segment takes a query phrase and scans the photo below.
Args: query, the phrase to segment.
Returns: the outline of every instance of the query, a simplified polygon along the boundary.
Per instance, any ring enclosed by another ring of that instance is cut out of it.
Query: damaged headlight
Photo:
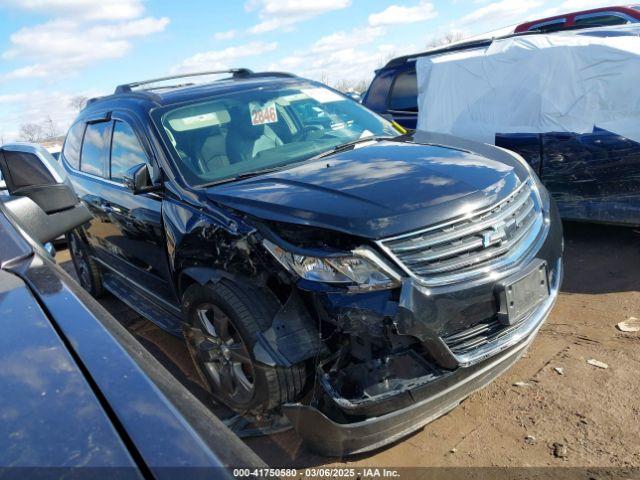
[[[351,290],[361,290],[365,291],[394,288],[400,285],[400,277],[369,249],[356,249],[348,255],[325,256],[327,257],[303,255],[287,251],[268,240],[263,240],[264,247],[289,271],[306,280],[347,286]]]

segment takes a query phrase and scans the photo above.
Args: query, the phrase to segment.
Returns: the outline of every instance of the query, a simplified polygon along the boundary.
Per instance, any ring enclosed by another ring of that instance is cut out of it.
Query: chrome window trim
[[[70,170],[70,175],[74,175],[86,177],[92,180],[97,180],[113,185],[121,187],[126,189],[123,182],[119,182],[111,180],[111,179],[100,176],[79,170],[77,170],[72,167],[67,163],[67,165]],[[66,158],[65,161],[66,163]]]

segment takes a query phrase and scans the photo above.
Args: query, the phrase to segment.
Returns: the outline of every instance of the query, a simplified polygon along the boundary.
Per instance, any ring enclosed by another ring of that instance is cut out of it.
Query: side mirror
[[[123,181],[125,186],[135,195],[158,190],[158,186],[153,184],[148,164],[146,163],[141,163],[129,169],[124,175]]]
[[[7,194],[0,195],[0,210],[13,217],[17,223],[34,239],[43,244],[51,241],[63,234],[89,221],[92,217],[88,209],[80,202],[62,168],[44,148],[38,145],[25,143],[14,143],[0,147],[0,168]]]

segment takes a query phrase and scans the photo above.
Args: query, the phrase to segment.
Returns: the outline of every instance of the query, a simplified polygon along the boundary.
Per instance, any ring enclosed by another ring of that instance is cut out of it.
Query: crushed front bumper
[[[462,368],[447,377],[442,389],[437,388],[436,393],[421,400],[412,405],[381,416],[347,424],[336,423],[314,407],[300,404],[288,404],[284,406],[284,411],[294,428],[312,450],[326,456],[339,457],[367,452],[394,442],[417,430],[453,409],[465,398],[474,392],[484,387],[510,367],[522,355],[533,339],[533,334],[527,341],[497,355],[488,361],[466,368]]]
[[[470,362],[461,361],[456,369],[444,372],[432,380],[409,390],[398,393],[396,399],[392,396],[385,401],[386,413],[345,423],[335,421],[313,406],[301,404],[286,404],[283,408],[293,427],[313,451],[329,456],[339,457],[367,452],[391,443],[415,431],[451,410],[472,393],[484,387],[514,364],[533,341],[537,332],[549,314],[557,297],[562,278],[562,265],[559,259],[554,267],[549,297],[542,303],[506,337],[485,346],[482,350],[482,359],[476,355]],[[342,398],[342,409],[354,413],[358,408],[355,404],[351,410]]]

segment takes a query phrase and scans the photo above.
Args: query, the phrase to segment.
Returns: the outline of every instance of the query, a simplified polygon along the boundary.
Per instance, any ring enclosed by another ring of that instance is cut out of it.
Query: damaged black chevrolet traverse
[[[523,159],[505,150],[452,137],[421,132],[410,134],[325,85],[283,73],[257,73],[237,68],[221,79],[194,85],[181,76],[119,86],[114,94],[91,101],[71,126],[61,157],[77,193],[93,213],[92,221],[70,235],[69,244],[80,283],[95,296],[109,290],[157,325],[185,339],[199,372],[216,400],[241,413],[283,412],[310,448],[329,456],[364,452],[397,440],[455,407],[461,400],[505,371],[529,346],[554,303],[562,277],[562,231],[554,203]]]

